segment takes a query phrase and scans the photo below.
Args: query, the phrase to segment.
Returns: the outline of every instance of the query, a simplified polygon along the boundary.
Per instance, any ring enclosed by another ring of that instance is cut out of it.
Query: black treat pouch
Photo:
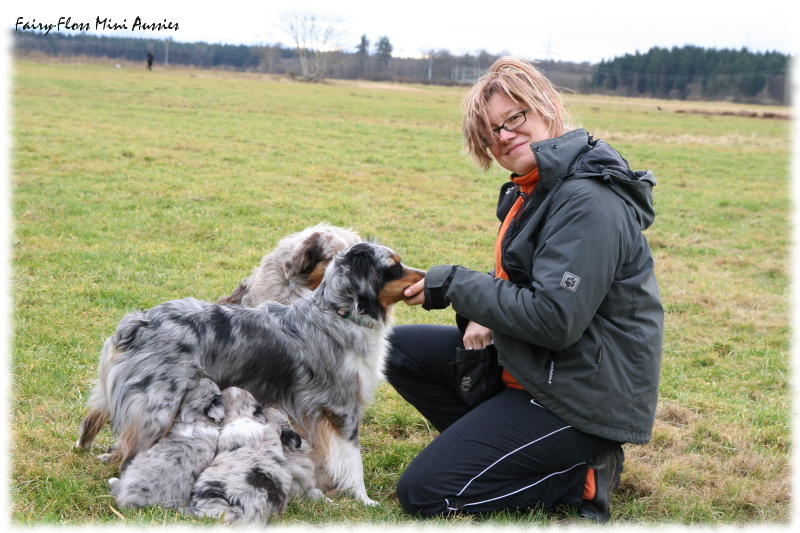
[[[497,351],[495,345],[491,344],[482,349],[457,349],[455,358],[451,363],[454,373],[460,397],[469,407],[474,407],[498,393],[504,386],[502,379],[502,368],[498,363]]]

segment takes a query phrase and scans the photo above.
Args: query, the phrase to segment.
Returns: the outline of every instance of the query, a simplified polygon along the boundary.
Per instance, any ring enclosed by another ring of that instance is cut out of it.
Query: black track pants
[[[450,366],[457,347],[463,347],[461,334],[456,327],[429,325],[396,326],[391,339],[392,346],[387,367],[387,379],[401,395],[421,412],[441,433],[409,465],[398,482],[397,497],[408,513],[432,516],[456,512],[482,512],[501,509],[551,508],[557,505],[577,505],[581,503],[587,468],[586,461],[618,443],[583,433],[573,428],[535,402],[527,392],[508,388],[472,410],[458,398],[454,376]]]

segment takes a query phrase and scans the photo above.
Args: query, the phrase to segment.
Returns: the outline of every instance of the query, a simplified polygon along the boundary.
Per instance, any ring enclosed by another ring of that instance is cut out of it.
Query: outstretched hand
[[[404,294],[405,297],[404,301],[408,306],[425,304],[424,284],[425,280],[423,279],[405,289]]]

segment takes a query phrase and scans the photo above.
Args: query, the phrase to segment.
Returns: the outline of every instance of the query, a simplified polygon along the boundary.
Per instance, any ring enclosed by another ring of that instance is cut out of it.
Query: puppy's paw
[[[305,497],[310,500],[322,501],[327,502],[332,502],[331,498],[328,498],[326,494],[319,489],[313,488],[314,489],[309,489],[305,491]]]

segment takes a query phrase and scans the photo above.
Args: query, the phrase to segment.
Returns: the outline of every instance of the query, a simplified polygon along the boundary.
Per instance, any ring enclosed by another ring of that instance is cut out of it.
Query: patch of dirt
[[[696,109],[692,109],[686,110],[680,109],[675,111],[675,113],[695,114],[721,116],[730,116],[750,118],[775,119],[784,120],[790,120],[791,116],[787,114],[782,114],[771,112],[767,112],[759,113],[745,110],[737,111],[724,111]]]

